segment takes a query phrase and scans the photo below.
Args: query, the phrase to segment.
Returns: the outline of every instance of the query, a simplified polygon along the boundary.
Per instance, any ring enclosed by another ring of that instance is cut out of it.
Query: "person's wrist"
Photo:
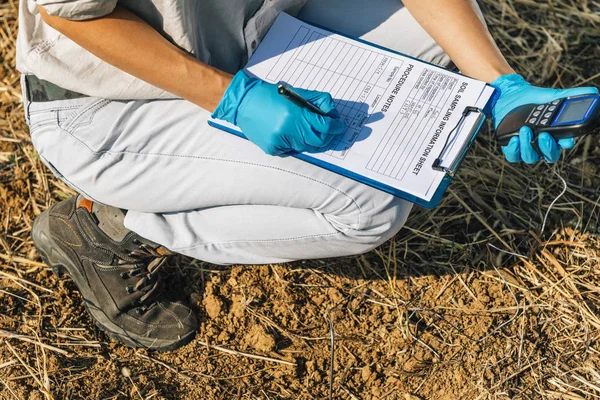
[[[234,77],[235,76],[227,73],[224,73],[219,75],[217,79],[218,81],[217,85],[216,85],[218,88],[217,92],[217,96],[220,103],[220,101],[230,85],[233,80]]]
[[[502,76],[507,75],[512,75],[517,74],[514,69],[507,64],[503,65],[490,67],[487,76],[487,83],[491,83]]]
[[[510,65],[502,60],[489,60],[489,62],[484,62],[484,64],[474,66],[470,64],[468,65],[461,65],[457,64],[462,73],[475,79],[483,81],[489,84],[498,78],[504,75],[508,75],[516,73]]]
[[[233,75],[203,63],[184,52],[178,52],[173,60],[171,67],[171,79],[176,83],[177,87],[171,92],[199,106],[208,111],[213,111],[217,107],[232,79]]]

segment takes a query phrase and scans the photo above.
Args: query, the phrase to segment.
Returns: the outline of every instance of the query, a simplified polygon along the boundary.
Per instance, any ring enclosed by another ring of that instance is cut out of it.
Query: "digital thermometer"
[[[499,144],[503,146],[507,145],[512,137],[518,136],[521,126],[528,126],[532,129],[535,139],[541,132],[547,132],[556,139],[569,138],[584,135],[600,125],[600,96],[596,94],[588,94],[559,99],[546,104],[529,104],[521,106],[510,112],[500,123],[496,130],[496,134]]]

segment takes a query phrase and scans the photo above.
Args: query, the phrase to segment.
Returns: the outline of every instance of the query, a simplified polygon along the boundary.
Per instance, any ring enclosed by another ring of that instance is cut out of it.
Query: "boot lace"
[[[125,271],[120,274],[121,278],[128,279],[131,277],[140,277],[134,286],[127,286],[126,290],[128,294],[139,292],[143,292],[142,296],[130,305],[135,308],[138,315],[144,314],[152,304],[154,304],[164,291],[164,287],[161,278],[161,269],[168,259],[173,253],[161,247],[153,247],[136,239],[132,242],[139,247],[128,253],[129,257],[135,259],[135,261],[127,260],[119,258],[117,264],[121,266],[131,266],[131,269]]]

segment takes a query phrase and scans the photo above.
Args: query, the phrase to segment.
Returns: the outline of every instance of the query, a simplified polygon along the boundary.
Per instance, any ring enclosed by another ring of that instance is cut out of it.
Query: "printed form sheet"
[[[460,120],[463,110],[468,106],[484,107],[491,94],[484,83],[446,70],[314,27],[282,12],[245,68],[248,73],[272,83],[285,82],[295,87],[330,92],[347,126],[347,130],[321,153],[310,153],[311,157],[359,174],[428,201],[434,194],[445,174],[431,168],[433,161],[439,156],[448,135]],[[464,121],[444,155],[444,165],[455,157],[477,119],[475,115]]]

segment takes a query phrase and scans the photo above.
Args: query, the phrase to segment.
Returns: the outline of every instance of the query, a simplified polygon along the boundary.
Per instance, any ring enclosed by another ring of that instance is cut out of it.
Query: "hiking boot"
[[[132,347],[142,347],[159,350],[172,350],[189,342],[195,335],[198,325],[197,319],[191,309],[179,302],[167,300],[161,280],[161,270],[168,257],[173,253],[125,228],[123,224],[124,212],[117,208],[105,206],[78,196],[57,203],[37,217],[33,224],[32,239],[43,259],[59,277],[66,273],[74,281],[81,294],[86,308],[97,325],[112,338]]]

